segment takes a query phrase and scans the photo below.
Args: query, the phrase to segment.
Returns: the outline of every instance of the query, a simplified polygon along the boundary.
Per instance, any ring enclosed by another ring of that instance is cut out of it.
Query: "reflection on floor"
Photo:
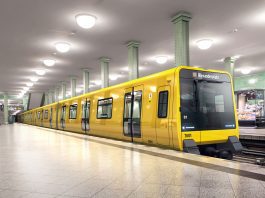
[[[17,197],[27,198],[74,197],[156,197],[223,197],[227,198],[232,197],[265,197],[265,182],[224,172],[206,168],[143,153],[120,148],[91,141],[79,138],[72,137],[30,126],[16,124],[8,126],[0,126],[0,197],[8,198]]]

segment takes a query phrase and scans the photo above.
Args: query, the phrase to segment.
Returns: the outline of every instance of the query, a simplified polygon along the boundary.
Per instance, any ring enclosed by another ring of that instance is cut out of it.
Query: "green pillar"
[[[65,100],[66,98],[66,82],[61,82],[61,90],[62,96],[62,100]]]
[[[225,67],[225,71],[227,71],[231,75],[233,83],[233,88],[234,86],[234,69],[235,59],[231,57],[227,57],[224,59]]]
[[[59,96],[60,88],[57,86],[55,86],[54,91],[54,96],[55,102],[58,102],[59,100]]]
[[[178,13],[172,18],[172,21],[175,26],[175,66],[179,66],[183,65],[188,66],[189,64],[189,21],[191,20],[191,16],[190,13],[182,11]]]
[[[140,42],[136,41],[131,41],[127,43],[128,51],[128,58],[129,80],[131,80],[139,78],[139,48]]]
[[[76,85],[77,77],[73,76],[70,78],[71,82],[71,97],[75,97],[76,95]]]
[[[101,88],[104,88],[109,86],[109,66],[110,58],[104,57],[102,57],[98,60],[100,60],[101,72],[101,81],[102,85]]]
[[[25,111],[29,110],[28,109],[27,105],[28,107],[28,96],[26,95],[24,95],[22,99],[22,102],[24,110]]]
[[[4,123],[7,124],[8,124],[8,95],[6,92],[4,95]]]
[[[83,69],[83,92],[84,94],[89,92],[89,70],[87,69]]]
[[[49,90],[49,104],[53,103],[54,101],[54,97],[53,96],[54,94],[52,90]]]
[[[48,105],[49,103],[49,97],[48,92],[43,93],[45,94],[45,103],[43,104]]]

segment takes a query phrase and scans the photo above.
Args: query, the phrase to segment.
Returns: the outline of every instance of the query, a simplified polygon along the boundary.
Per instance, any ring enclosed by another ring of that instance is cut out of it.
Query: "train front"
[[[181,121],[180,125],[181,129],[181,134],[183,145],[183,150],[186,152],[201,154],[228,159],[232,159],[234,153],[241,152],[242,146],[239,140],[239,134],[238,125],[234,100],[234,97],[231,78],[228,73],[208,70],[182,68],[179,71],[180,93],[180,113]]]

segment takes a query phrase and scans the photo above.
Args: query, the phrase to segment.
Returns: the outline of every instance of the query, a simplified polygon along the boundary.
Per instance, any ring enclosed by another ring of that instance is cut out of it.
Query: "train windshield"
[[[183,70],[180,72],[181,104],[181,113],[182,131],[190,131],[213,130],[228,129],[232,129],[236,127],[235,122],[235,116],[231,84],[229,76],[225,74],[198,71],[190,70]]]

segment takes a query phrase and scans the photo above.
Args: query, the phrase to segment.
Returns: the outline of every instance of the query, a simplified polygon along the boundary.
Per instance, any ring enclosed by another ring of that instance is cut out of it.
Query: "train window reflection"
[[[70,105],[69,112],[69,119],[76,119],[77,117],[77,105],[76,104],[74,105]]]
[[[112,105],[113,99],[111,98],[107,98],[109,99],[104,99],[98,100],[97,115],[97,119],[110,119],[112,116]]]

